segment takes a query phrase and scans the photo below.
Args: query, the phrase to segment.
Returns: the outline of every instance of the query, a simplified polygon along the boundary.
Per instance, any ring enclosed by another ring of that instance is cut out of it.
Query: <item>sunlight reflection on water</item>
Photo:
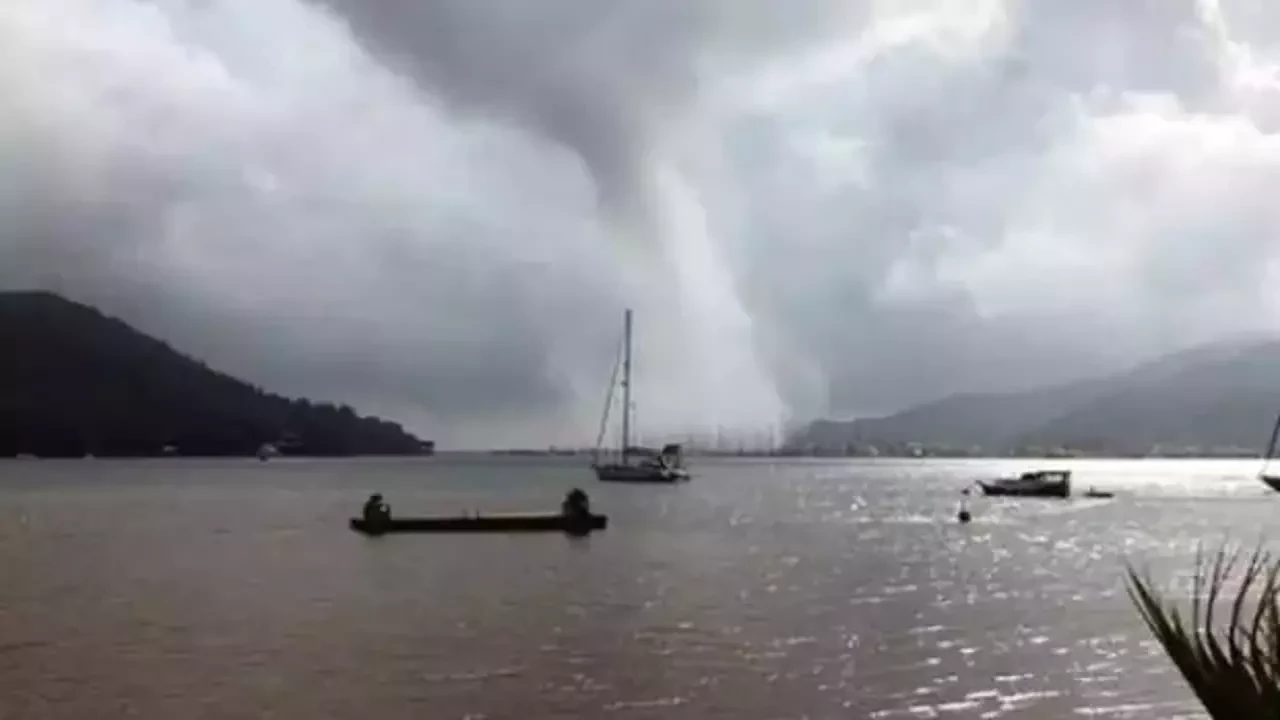
[[[1112,500],[1024,501],[970,498],[971,525],[954,522],[960,489],[974,476],[1022,469],[1009,462],[699,462],[694,483],[662,488],[598,485],[572,460],[436,460],[426,461],[306,462],[6,463],[0,466],[0,566],[6,571],[0,593],[0,718],[210,717],[450,717],[791,718],[906,717],[1169,718],[1199,710],[1131,607],[1122,585],[1122,560],[1133,559],[1170,581],[1190,568],[1198,542],[1258,542],[1280,500],[1251,479],[1255,463],[1193,462],[1054,463],[1076,467],[1075,486],[1114,489]],[[611,516],[609,531],[575,543],[560,537],[398,537],[373,540],[348,533],[345,519],[369,490],[381,490],[401,514],[552,507],[573,483],[590,489],[594,505]]]

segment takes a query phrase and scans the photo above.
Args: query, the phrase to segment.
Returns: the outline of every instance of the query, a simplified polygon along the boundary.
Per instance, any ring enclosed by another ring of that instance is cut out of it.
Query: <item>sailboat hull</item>
[[[666,483],[671,484],[688,481],[690,477],[689,473],[682,468],[661,468],[619,464],[603,464],[592,466],[598,480],[604,482],[657,483]]]

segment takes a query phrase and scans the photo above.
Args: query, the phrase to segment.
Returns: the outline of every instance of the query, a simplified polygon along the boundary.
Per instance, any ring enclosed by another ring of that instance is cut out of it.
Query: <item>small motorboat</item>
[[[1084,497],[1088,498],[1105,499],[1114,497],[1114,493],[1109,491],[1101,491],[1091,487],[1084,493]]]
[[[977,482],[985,495],[993,496],[1069,498],[1071,470],[1039,470],[1022,473],[1019,477]]]

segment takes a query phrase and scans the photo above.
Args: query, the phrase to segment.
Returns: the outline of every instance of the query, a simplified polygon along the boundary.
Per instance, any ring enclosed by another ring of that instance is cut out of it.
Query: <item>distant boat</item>
[[[1019,477],[977,482],[984,494],[990,496],[1041,497],[1052,498],[1067,498],[1070,494],[1071,470],[1039,470],[1022,473]]]
[[[1083,495],[1088,498],[1100,499],[1113,498],[1115,493],[1108,491],[1101,491],[1091,487]]]
[[[1270,462],[1273,458],[1278,437],[1280,437],[1280,414],[1278,414],[1271,433],[1266,449],[1262,458],[1262,465],[1257,478],[1274,490],[1280,491],[1280,475],[1272,474],[1268,474],[1266,471]]]
[[[633,315],[631,308],[624,312],[624,328],[621,387],[623,392],[622,431],[621,443],[615,460],[601,462],[602,447],[617,379],[617,365],[615,367],[601,421],[597,444],[593,454],[592,467],[599,481],[609,482],[658,483],[673,483],[690,480],[690,473],[684,468],[680,444],[666,444],[660,452],[631,446],[632,333]]]

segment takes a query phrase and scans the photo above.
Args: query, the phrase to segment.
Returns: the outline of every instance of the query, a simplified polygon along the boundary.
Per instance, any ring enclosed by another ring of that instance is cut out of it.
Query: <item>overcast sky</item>
[[[954,391],[1023,386],[1119,367],[1159,352],[1239,332],[1275,329],[1280,290],[1280,6],[1261,0],[917,0],[324,0],[3,0],[0,12],[0,288],[46,287],[97,305],[221,368],[279,392],[349,402],[451,445],[592,443],[627,305],[637,309],[637,421],[647,434],[708,426],[765,427],[781,419],[887,411]]]

